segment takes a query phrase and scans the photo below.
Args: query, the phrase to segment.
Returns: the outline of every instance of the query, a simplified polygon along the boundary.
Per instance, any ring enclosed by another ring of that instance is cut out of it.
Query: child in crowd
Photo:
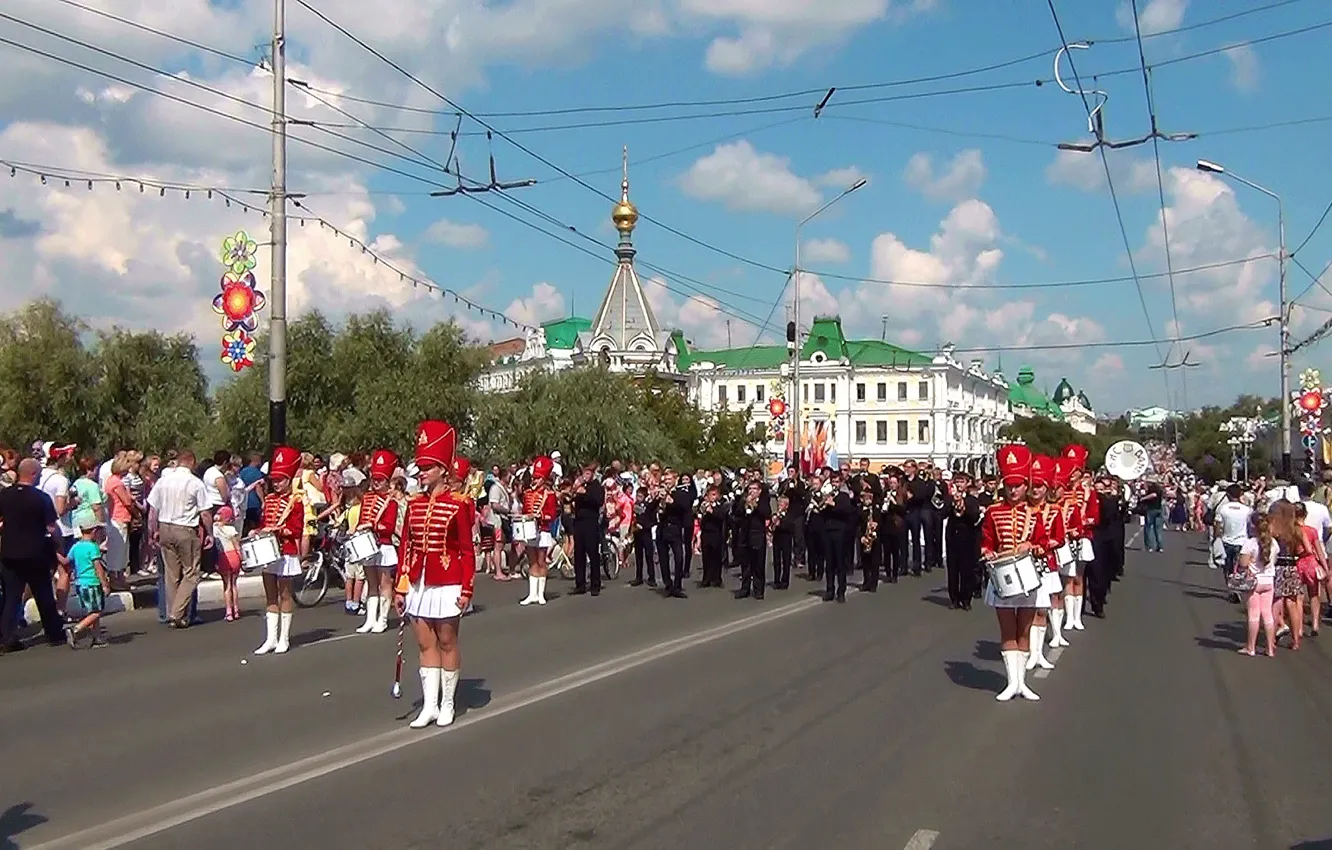
[[[239,597],[237,582],[242,570],[242,556],[240,535],[236,527],[236,518],[234,509],[230,506],[222,506],[217,512],[213,528],[213,532],[218,554],[217,567],[223,586],[223,595],[226,612],[225,619],[229,622],[240,620]]]
[[[344,567],[346,574],[344,608],[349,615],[364,614],[363,599],[365,591],[365,563],[345,562]],[[349,480],[344,475],[342,495],[344,510],[341,520],[341,527],[345,536],[355,532],[360,526],[361,495],[363,482],[353,478]]]
[[[84,612],[84,618],[75,625],[67,627],[66,638],[70,649],[77,648],[78,641],[84,635],[91,635],[90,648],[103,647],[107,642],[100,621],[105,605],[105,595],[109,590],[109,581],[104,567],[103,548],[94,538],[100,524],[93,518],[86,518],[80,523],[78,539],[62,559],[73,573],[76,591]]]

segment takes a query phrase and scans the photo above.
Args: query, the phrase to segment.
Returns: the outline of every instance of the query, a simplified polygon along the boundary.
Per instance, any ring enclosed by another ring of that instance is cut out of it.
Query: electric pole
[[[273,72],[273,107],[272,111],[273,169],[270,204],[271,278],[269,291],[270,309],[268,380],[270,447],[286,443],[286,259],[287,237],[286,204],[286,140],[287,126],[285,112],[285,0],[274,0],[274,24],[270,58]]]

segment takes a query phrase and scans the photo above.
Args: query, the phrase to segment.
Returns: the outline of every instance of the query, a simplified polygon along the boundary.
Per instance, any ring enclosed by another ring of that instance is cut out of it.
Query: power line
[[[242,65],[254,67],[257,63],[253,60],[186,38],[160,30],[130,19],[72,0],[56,0],[67,6],[91,13],[133,28]]]
[[[1049,344],[1009,345],[963,348],[954,348],[955,353],[973,353],[1019,351],[1053,351],[1110,348],[1141,347],[1152,345],[1159,346],[1159,340],[1154,338],[1145,340],[1078,342]],[[1247,330],[1255,330],[1267,328],[1278,321],[1278,317],[1270,317],[1250,323],[1229,326],[1180,337],[1181,342],[1195,341]]]

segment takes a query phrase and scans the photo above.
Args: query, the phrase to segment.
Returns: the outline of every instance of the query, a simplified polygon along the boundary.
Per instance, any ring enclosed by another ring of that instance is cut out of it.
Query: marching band
[[[636,551],[637,573],[630,586],[653,585],[659,565],[666,597],[683,598],[692,554],[702,558],[701,588],[722,588],[727,561],[741,573],[736,598],[765,599],[766,589],[788,590],[793,565],[804,565],[807,579],[825,581],[824,601],[845,602],[848,572],[859,565],[862,592],[876,592],[882,574],[887,581],[945,566],[950,609],[967,610],[980,597],[996,612],[1007,679],[998,701],[1041,699],[1027,683],[1027,672],[1055,667],[1045,650],[1069,647],[1066,630],[1080,631],[1088,568],[1094,566],[1093,613],[1101,617],[1108,583],[1117,570],[1115,530],[1102,528],[1101,505],[1111,484],[1093,484],[1084,447],[1068,445],[1057,458],[1033,454],[1023,445],[1006,445],[996,453],[999,479],[982,482],[959,470],[944,481],[938,470],[910,463],[873,475],[865,463],[850,477],[829,469],[805,479],[798,472],[778,484],[775,494],[757,470],[731,478],[652,471],[641,479],[608,478],[604,492],[594,464],[557,490],[552,457],[536,457],[526,485],[515,497],[512,540],[529,551],[528,593],[521,605],[546,605],[547,558],[558,542],[562,522],[576,539],[578,592],[600,591],[600,545],[610,492]],[[396,677],[401,678],[403,637],[409,625],[417,644],[424,707],[409,725],[416,729],[453,723],[460,666],[458,627],[471,602],[476,565],[477,502],[485,487],[466,459],[455,452],[456,432],[446,422],[430,420],[418,425],[414,461],[419,487],[410,498],[403,493],[400,459],[386,448],[372,452],[368,486],[343,553],[366,570],[366,618],[357,633],[384,634],[394,608],[400,618]],[[302,574],[300,547],[305,530],[301,493],[290,485],[301,461],[297,449],[280,445],[271,456],[259,527],[242,544],[246,568],[262,572],[267,602],[265,639],[255,655],[284,654],[290,649],[294,578]],[[767,548],[773,551],[773,582],[767,582]]]

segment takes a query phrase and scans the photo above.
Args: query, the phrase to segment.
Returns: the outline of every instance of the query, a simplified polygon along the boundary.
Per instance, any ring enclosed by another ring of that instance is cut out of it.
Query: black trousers
[[[1117,570],[1123,569],[1119,547],[1113,537],[1093,537],[1094,559],[1085,566],[1085,579],[1088,602],[1093,611],[1099,610],[1105,603],[1109,592],[1111,580],[1118,574]]]
[[[976,572],[976,564],[972,554],[973,547],[970,534],[949,535],[947,557],[947,582],[949,599],[956,605],[968,604],[973,597]]]
[[[904,526],[894,529],[890,528],[881,538],[881,544],[883,552],[882,562],[887,581],[891,583],[896,582],[898,577],[903,576],[908,572],[907,547],[907,536]]]
[[[793,559],[795,564],[803,566],[806,562],[806,524],[803,519],[797,519],[793,527],[792,544],[793,542]]]
[[[826,560],[825,553],[826,548],[825,541],[825,532],[822,524],[812,528],[807,528],[806,538],[805,536],[808,574],[813,581],[823,577]]]
[[[647,581],[655,583],[656,570],[655,565],[655,546],[652,537],[651,529],[636,531],[634,539],[636,566],[636,580],[640,581],[644,580],[644,569],[646,565]]]
[[[773,560],[773,571],[774,587],[779,588],[789,587],[792,566],[795,534],[777,533],[772,536]]]
[[[849,537],[850,532],[845,528],[838,526],[825,527],[823,538],[823,545],[825,562],[824,567],[827,593],[845,595],[847,581],[847,572],[850,566],[851,547]]]
[[[879,581],[879,548],[877,540],[867,549],[859,545],[862,575],[862,587],[866,589],[876,588]]]
[[[662,525],[658,529],[657,550],[658,562],[664,586],[667,590],[682,589],[684,562],[684,531],[680,526]],[[672,572],[672,558],[674,570]]]
[[[695,539],[695,529],[692,523],[684,530],[685,536],[683,546],[683,553],[684,561],[683,574],[685,578],[689,578],[692,572],[693,554],[693,550]]]
[[[702,579],[704,586],[713,587],[720,587],[724,585],[723,575],[725,551],[725,543],[724,536],[720,534],[713,535],[703,534],[700,538],[700,551],[702,566]]]
[[[39,612],[46,637],[52,641],[64,640],[64,624],[57,608],[52,581],[52,572],[50,560],[46,558],[27,559],[17,558],[5,558],[0,561],[0,581],[3,587],[4,606],[0,618],[0,641],[7,645],[19,640],[18,623],[23,608],[25,587],[30,590]]]
[[[925,563],[924,553],[922,551],[922,540],[924,524],[924,509],[908,509],[906,516],[906,530],[909,567],[914,574],[919,575]]]
[[[600,589],[602,581],[601,546],[601,532],[600,523],[594,519],[575,520],[573,528],[575,579],[575,589],[584,589],[588,588],[588,575],[590,566],[590,586],[594,589]]]
[[[943,566],[942,542],[943,538],[943,517],[941,512],[927,506],[922,513],[924,537],[925,537],[924,546],[925,564],[927,569],[939,568]]]
[[[741,587],[741,591],[751,591],[756,597],[764,594],[767,582],[766,553],[766,546],[759,547],[746,545],[741,548],[740,552],[743,566]]]

